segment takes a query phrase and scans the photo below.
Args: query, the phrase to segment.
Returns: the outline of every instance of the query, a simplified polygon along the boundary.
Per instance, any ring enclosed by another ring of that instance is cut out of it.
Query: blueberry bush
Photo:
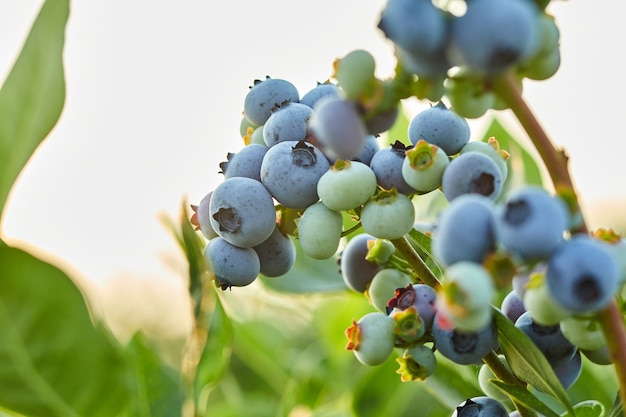
[[[624,289],[626,274],[626,240],[610,226],[590,231],[580,208],[564,151],[555,147],[522,95],[523,83],[549,80],[560,65],[558,17],[547,12],[549,0],[465,0],[462,10],[428,0],[388,0],[372,28],[391,42],[397,61],[393,77],[376,78],[376,58],[364,50],[349,51],[336,59],[326,80],[316,81],[309,91],[299,91],[289,80],[267,77],[252,81],[241,108],[240,140],[219,167],[225,179],[197,202],[182,201],[180,218],[163,220],[188,260],[187,284],[194,326],[176,364],[139,330],[129,341],[118,341],[68,274],[59,267],[0,241],[0,416],[308,416],[621,417],[626,399],[626,345]],[[62,56],[70,0],[46,0],[0,93],[0,210],[24,164],[58,121],[64,102],[64,72]],[[535,148],[532,152],[498,121],[498,110],[512,111]],[[402,103],[412,97],[432,104],[428,109],[409,116]],[[481,138],[473,138],[467,119],[484,118],[487,127]]]

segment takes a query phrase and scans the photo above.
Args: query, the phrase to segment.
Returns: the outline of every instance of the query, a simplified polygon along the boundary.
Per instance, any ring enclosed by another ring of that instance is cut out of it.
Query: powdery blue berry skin
[[[466,13],[452,22],[451,31],[451,58],[454,63],[465,65],[476,71],[486,74],[498,74],[513,66],[533,54],[538,46],[538,34],[539,30],[538,11],[533,2],[525,0],[475,0],[469,2]]]
[[[299,102],[312,108],[314,107],[318,100],[324,97],[328,96],[335,97],[339,98],[343,96],[342,90],[337,85],[329,83],[320,83],[304,94],[301,98]]]
[[[418,140],[423,139],[432,144],[442,148],[447,155],[452,155],[456,154],[469,142],[470,136],[470,127],[466,120],[447,108],[441,101],[438,104],[420,112],[411,119],[408,129],[408,137],[414,146]]]
[[[259,244],[270,236],[276,226],[276,213],[274,203],[270,194],[262,184],[254,179],[243,177],[234,177],[225,180],[214,189],[210,203],[210,219],[211,225],[217,234],[232,244],[244,248],[250,248]]]
[[[211,224],[210,207],[210,202],[213,192],[211,191],[204,196],[200,201],[195,210],[196,219],[198,224],[196,225],[200,230],[202,234],[206,239],[210,240],[218,236]]]
[[[391,40],[394,44],[410,53],[419,54],[431,54],[444,49],[448,31],[447,21],[442,11],[436,7],[429,1],[397,0],[389,0],[382,11],[378,25],[386,37]]]
[[[536,323],[533,319],[529,311],[519,317],[515,324],[516,327],[524,332],[544,355],[550,364],[554,367],[560,366],[571,359],[577,351],[576,347],[564,337],[558,324],[545,326]]]
[[[286,274],[291,268],[295,262],[296,256],[296,250],[295,245],[291,239],[287,236],[282,234],[279,228],[275,227],[274,231],[265,241],[258,245],[253,247],[259,258],[260,262],[260,273],[268,277],[277,277]]]
[[[369,166],[373,157],[380,149],[380,145],[378,141],[376,136],[372,135],[368,135],[365,140],[363,148],[359,154],[352,160],[356,161],[361,162]]]
[[[595,312],[607,306],[616,291],[619,277],[618,269],[615,260],[609,253],[602,243],[586,235],[578,235],[563,243],[556,249],[549,259],[546,274],[546,281],[550,292],[556,302],[565,308],[578,313],[584,313]]]
[[[249,121],[258,126],[262,125],[267,121],[271,114],[273,108],[287,102],[299,102],[299,93],[296,87],[290,82],[286,80],[274,78],[268,78],[264,80],[256,80],[254,84],[244,98],[244,115]]]
[[[264,124],[263,133],[263,138],[266,145],[270,147],[280,142],[289,141],[297,141],[306,140],[310,135],[308,125],[308,121],[313,112],[312,108],[304,104],[290,102],[272,111],[270,116]]]
[[[343,279],[348,288],[358,292],[364,292],[374,277],[382,268],[382,267],[375,263],[365,259],[368,251],[367,241],[377,239],[367,233],[362,233],[350,239],[342,251],[340,257],[340,267]]]
[[[382,188],[388,190],[394,188],[399,192],[405,194],[412,194],[416,192],[414,188],[407,184],[402,175],[402,168],[407,148],[401,142],[398,141],[389,147],[381,149],[374,154],[369,164],[371,169],[374,171],[378,185]]]
[[[309,127],[314,135],[321,149],[332,159],[341,159],[350,160],[358,156],[364,147],[366,138],[369,134],[366,129],[355,103],[343,98],[328,96],[321,99],[315,104],[312,115],[309,121]]]
[[[317,184],[322,175],[330,169],[330,164],[324,154],[315,146],[303,141],[286,141],[277,144],[268,149],[261,166],[261,181],[275,199],[284,206],[290,208],[305,208],[318,201]]]
[[[582,356],[578,350],[573,357],[568,361],[558,367],[552,368],[564,388],[567,390],[577,381],[581,374],[582,370]]]
[[[458,406],[452,415],[452,417],[507,417],[509,416],[508,412],[502,403],[490,397],[484,396],[480,396],[471,398],[465,401]]]
[[[544,189],[536,186],[527,186],[516,191],[507,197],[505,204],[498,206],[496,212],[495,230],[498,241],[509,251],[523,259],[532,260],[547,258],[562,241],[564,232],[568,229],[569,215],[566,207],[562,200],[554,196]]]
[[[481,362],[482,357],[498,346],[497,339],[497,331],[494,322],[491,322],[482,329],[474,332],[460,332],[453,327],[440,311],[435,316],[432,329],[432,333],[436,349],[445,357],[456,363],[463,365],[476,364]]]
[[[476,194],[465,194],[456,198],[442,211],[438,221],[436,230],[432,239],[432,249],[434,257],[448,266],[461,261],[470,261],[482,263],[487,254],[495,249],[496,243],[494,231],[494,204],[488,197]]]
[[[522,298],[520,298],[515,290],[511,290],[503,299],[501,305],[501,310],[510,321],[514,323],[520,316],[526,312],[526,309]]]
[[[503,185],[503,181],[502,174],[500,170],[492,159],[480,152],[468,152],[460,155],[451,161],[443,173],[442,182],[442,190],[448,201],[452,201],[459,196],[465,194],[480,194],[494,200],[500,195]]]
[[[216,237],[208,242],[203,252],[203,256],[218,285],[224,290],[233,286],[238,287],[246,286],[252,283],[256,278],[260,272],[260,261],[256,252],[251,248],[241,248],[231,244],[221,237]]]
[[[229,153],[226,161],[220,164],[225,179],[236,177],[245,177],[254,179],[260,182],[260,170],[263,158],[268,149],[266,146],[259,144],[251,144],[246,146],[236,153]]]

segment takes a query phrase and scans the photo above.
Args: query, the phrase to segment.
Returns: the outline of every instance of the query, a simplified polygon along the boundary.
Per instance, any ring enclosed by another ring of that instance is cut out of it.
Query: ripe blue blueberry
[[[290,102],[274,109],[264,125],[263,132],[263,136],[265,144],[270,147],[280,142],[289,141],[297,141],[306,140],[310,135],[308,125],[308,121],[313,111],[310,107],[304,104]]]
[[[497,331],[494,323],[490,322],[480,330],[471,332],[462,332],[456,329],[443,313],[439,312],[435,315],[432,332],[436,349],[445,357],[456,363],[464,365],[475,364],[480,363],[481,359],[492,350],[496,349],[498,345],[497,340]]]
[[[525,0],[474,0],[469,2],[466,13],[452,22],[451,32],[452,54],[452,61],[467,66],[476,71],[490,75],[500,73],[535,53],[538,43],[538,11],[533,2]]]
[[[256,252],[251,248],[241,248],[231,244],[221,237],[216,237],[208,242],[203,252],[204,258],[211,273],[214,277],[216,283],[223,289],[228,289],[233,286],[238,287],[249,285],[254,281],[260,272],[260,261]]]
[[[342,92],[340,88],[336,85],[329,82],[319,83],[314,87],[305,93],[301,98],[299,102],[313,108],[318,100],[326,96],[330,96],[338,98],[342,97]]]
[[[537,186],[527,186],[517,190],[507,197],[505,204],[497,207],[495,229],[498,241],[509,251],[525,259],[546,259],[556,247],[562,242],[564,232],[568,229],[569,219],[567,208],[561,199],[554,196],[544,189]]]
[[[458,406],[452,415],[452,417],[507,417],[509,416],[508,412],[502,403],[490,397],[484,396],[476,397],[468,399]]]
[[[245,177],[254,179],[260,182],[260,170],[263,159],[268,148],[261,144],[251,144],[246,146],[236,153],[228,153],[227,160],[219,164],[225,179],[236,177]]]
[[[281,105],[286,102],[299,102],[299,93],[296,87],[290,82],[286,80],[267,77],[265,80],[255,80],[253,85],[245,96],[244,103],[244,116],[252,123],[258,126],[263,125],[270,116],[273,108]]]
[[[420,112],[411,119],[408,129],[408,137],[414,146],[421,138],[432,144],[442,148],[447,155],[453,155],[459,152],[468,142],[470,138],[470,128],[468,122],[457,114],[446,107],[444,103],[440,101],[438,104]]]
[[[432,248],[433,254],[437,259],[445,264],[450,265],[460,261],[471,261],[481,263],[489,252],[495,250],[496,243],[494,231],[494,209],[493,202],[487,197],[477,194],[464,194],[453,200],[441,213],[437,224],[437,228],[432,239]]]
[[[425,284],[410,284],[395,290],[395,294],[387,303],[387,309],[397,309],[404,310],[411,307],[415,307],[423,321],[426,328],[431,329],[437,310],[436,302],[437,298],[437,293],[433,288]]]
[[[382,188],[388,190],[394,188],[399,192],[405,194],[411,194],[417,192],[414,188],[407,184],[402,175],[402,167],[406,152],[409,148],[399,141],[395,141],[390,147],[380,149],[373,156],[370,162],[370,168],[374,171],[378,185]]]
[[[548,261],[546,280],[549,290],[556,302],[565,308],[578,313],[585,313],[594,312],[605,307],[611,300],[617,288],[619,272],[615,261],[601,242],[587,235],[577,235],[570,240],[561,244],[554,252]]]
[[[461,195],[473,193],[483,195],[494,200],[500,195],[503,185],[503,177],[501,172],[495,162],[491,158],[480,152],[467,152],[460,155],[452,160],[449,165],[444,171],[442,181],[442,190],[447,199],[451,201]]]
[[[375,237],[365,233],[362,233],[350,239],[340,254],[340,267],[343,279],[348,288],[358,292],[364,292],[374,277],[382,268],[377,264],[366,259],[366,256],[369,250],[368,246],[368,242],[377,239]]]
[[[214,189],[210,203],[210,219],[211,225],[217,234],[234,245],[246,248],[250,248],[259,244],[269,237],[274,230],[276,223],[276,212],[272,197],[263,184],[253,179],[244,177],[234,177],[225,180]]]
[[[523,331],[544,355],[550,364],[554,367],[560,366],[571,359],[574,355],[577,349],[562,333],[558,324],[552,325],[539,325],[532,317],[529,311],[519,317],[515,324],[516,327]]]
[[[261,181],[275,199],[284,206],[290,208],[305,208],[318,201],[317,184],[321,176],[330,169],[330,164],[324,154],[315,146],[303,141],[286,141],[277,144],[268,149],[261,166]]]
[[[296,254],[296,250],[295,245],[291,239],[282,233],[278,227],[275,227],[273,233],[264,241],[258,245],[253,247],[259,258],[260,262],[260,273],[268,277],[277,277],[286,274],[291,268],[295,262]]]

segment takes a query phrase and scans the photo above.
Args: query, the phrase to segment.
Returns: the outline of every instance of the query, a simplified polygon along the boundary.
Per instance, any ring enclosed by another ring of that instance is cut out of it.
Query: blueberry
[[[490,380],[493,379],[498,379],[487,365],[482,365],[479,370],[478,375],[478,381],[483,393],[494,399],[504,403],[510,403],[510,398],[505,394],[498,389]],[[504,355],[498,355],[499,360],[505,368],[507,368],[509,372],[513,372],[512,371]]]
[[[286,80],[267,77],[265,80],[255,80],[253,85],[245,96],[244,103],[244,116],[252,123],[258,126],[263,125],[271,115],[272,109],[286,102],[299,102],[299,94],[297,88],[290,82]]]
[[[396,358],[396,361],[401,365],[397,372],[397,373],[401,374],[401,380],[405,382],[407,381],[424,380],[435,372],[436,364],[436,358],[432,349],[423,345],[419,344],[410,348],[406,349],[402,357]]]
[[[553,368],[553,370],[564,388],[568,389],[577,381],[581,374],[582,370],[582,356],[578,350],[571,359],[564,363],[558,366]]]
[[[393,297],[387,303],[387,309],[398,309],[403,310],[414,306],[423,320],[426,328],[431,329],[437,310],[436,299],[437,301],[437,293],[433,288],[425,284],[417,283],[419,284],[409,284],[402,288],[397,288]]]
[[[211,224],[210,217],[210,202],[213,192],[211,191],[203,197],[198,205],[193,205],[191,206],[194,213],[190,220],[191,224],[195,226],[195,229],[200,231],[205,238],[209,240],[218,236]]]
[[[374,57],[368,51],[361,49],[351,51],[344,56],[335,60],[333,64],[334,70],[334,76],[345,95],[349,100],[357,100],[363,97],[369,97],[373,94],[377,84],[377,80],[375,76],[375,67],[376,65]]]
[[[371,134],[366,137],[364,145],[360,153],[352,159],[355,161],[361,162],[369,166],[373,157],[380,149],[380,145],[378,141],[377,136]]]
[[[387,313],[387,305],[390,300],[394,298],[397,290],[404,288],[411,284],[411,276],[394,268],[384,268],[377,272],[373,278],[367,290],[368,297],[371,303],[379,311]]]
[[[476,397],[468,399],[458,406],[452,416],[453,417],[507,417],[509,416],[508,412],[502,403],[492,398],[484,396]]]
[[[309,126],[318,144],[331,159],[352,159],[358,156],[363,149],[368,133],[362,120],[359,111],[355,102],[339,97],[328,96],[318,100],[313,109],[313,113],[309,121]]]
[[[508,166],[506,161],[509,159],[510,155],[506,150],[501,149],[499,144],[495,137],[490,137],[487,142],[479,141],[471,141],[462,147],[460,151],[461,154],[468,152],[480,152],[492,158],[502,173],[503,180],[506,180],[508,173]]]
[[[381,312],[371,312],[362,317],[358,322],[354,322],[345,332],[348,342],[346,349],[352,350],[359,361],[364,364],[370,366],[380,365],[389,357],[393,350],[394,346],[394,322],[392,318]]]
[[[365,204],[361,210],[360,218],[364,231],[378,238],[391,240],[400,238],[412,230],[415,219],[415,210],[412,202],[406,195],[399,193],[394,189],[380,191]]]
[[[494,161],[489,157],[480,152],[467,152],[460,155],[452,160],[449,165],[444,171],[442,181],[442,190],[447,199],[450,201],[463,194],[473,193],[483,195],[493,200],[499,196],[502,190],[503,182],[502,173]]]
[[[442,178],[450,162],[448,157],[442,148],[431,144],[424,140],[419,140],[414,147],[406,151],[406,155],[402,167],[402,175],[407,184],[419,192],[423,193],[427,193],[436,189],[442,185]]]
[[[379,22],[378,27],[384,34],[389,39],[396,45],[407,52],[417,54],[432,54],[445,48],[448,30],[447,22],[442,10],[437,8],[429,1],[401,0],[389,0],[382,11]]]
[[[557,248],[548,261],[546,276],[546,281],[551,294],[558,304],[577,313],[587,313],[596,311],[605,307],[610,301],[617,288],[619,272],[615,261],[602,243],[587,235],[577,235]]]
[[[270,116],[264,124],[263,133],[263,138],[266,145],[270,147],[280,142],[289,141],[297,141],[306,140],[310,135],[308,125],[308,121],[314,111],[305,104],[290,102],[273,110]]]
[[[522,61],[534,53],[538,44],[538,11],[533,2],[526,0],[475,0],[468,2],[467,13],[453,20],[451,29],[452,61],[469,67],[474,70],[488,75],[500,73]]]
[[[420,112],[411,119],[408,129],[408,137],[414,146],[421,138],[432,144],[442,148],[447,155],[453,155],[459,152],[465,144],[467,144],[470,138],[470,128],[468,122],[457,114],[446,107],[443,102],[439,102],[438,104]]]
[[[562,333],[558,324],[552,325],[541,325],[535,322],[529,311],[519,317],[515,324],[515,326],[524,332],[544,355],[550,364],[554,367],[560,366],[571,359],[574,355],[577,349]]]
[[[342,92],[340,88],[336,85],[329,82],[319,83],[314,87],[305,93],[301,98],[299,102],[313,108],[317,102],[319,100],[324,97],[329,96],[338,98],[342,97]]]
[[[501,303],[501,307],[502,312],[510,321],[515,322],[526,310],[523,299],[519,297],[518,293],[514,290],[511,290],[504,298]]]
[[[371,169],[374,171],[378,185],[382,188],[388,190],[394,188],[399,192],[405,194],[411,194],[417,192],[414,188],[407,184],[402,175],[402,167],[406,152],[409,148],[399,141],[395,141],[391,146],[381,149],[374,154],[369,164]]]
[[[238,287],[249,285],[254,281],[260,272],[260,261],[256,252],[251,248],[241,248],[231,244],[221,237],[216,237],[208,242],[203,252],[204,259],[217,284],[223,289],[227,289],[233,286]]]
[[[250,178],[242,177],[234,177],[225,180],[217,186],[213,192],[210,203],[210,219],[211,225],[217,234],[234,245],[246,248],[250,248],[259,244],[269,237],[276,225],[276,212],[272,197],[265,187],[259,182]]]
[[[556,247],[562,242],[564,234],[569,224],[569,216],[566,206],[560,198],[554,196],[544,189],[537,186],[524,186],[508,196],[504,205],[499,206],[496,210],[495,230],[498,241],[507,250],[524,259],[534,260],[547,258]]]
[[[333,256],[336,252],[340,242],[343,225],[343,218],[340,212],[328,208],[321,202],[317,202],[306,208],[303,213],[297,224],[297,234],[300,245],[304,253],[315,259],[327,259]]]
[[[254,179],[260,182],[260,171],[263,158],[268,149],[267,147],[261,144],[251,144],[246,146],[236,153],[229,153],[227,156],[227,160],[219,164],[225,179],[236,177],[245,177]]]
[[[264,241],[260,244],[253,247],[259,258],[260,262],[260,273],[268,277],[277,277],[286,274],[291,268],[295,262],[296,254],[296,250],[295,245],[291,239],[282,233],[278,227],[275,227],[273,233]]]
[[[328,207],[333,210],[342,211],[354,209],[366,203],[374,194],[377,188],[376,178],[374,173],[368,165],[357,161],[353,161],[339,160],[326,172],[321,176],[317,184],[317,192],[321,201]]]
[[[372,241],[377,238],[366,233],[362,233],[350,239],[340,254],[340,267],[343,279],[346,285],[351,289],[358,292],[364,292],[367,288],[374,277],[382,268],[377,264],[366,259],[368,251],[368,241]]]
[[[286,141],[277,144],[268,149],[261,166],[261,181],[278,202],[288,208],[305,208],[318,201],[317,184],[322,175],[328,171],[330,164],[325,156],[318,148],[311,144],[303,141]]]
[[[448,319],[439,311],[435,316],[432,330],[435,346],[442,355],[455,363],[463,365],[475,364],[479,363],[484,356],[491,351],[497,348],[497,331],[493,321],[479,330],[471,332],[463,332],[455,329]]]
[[[432,239],[432,248],[433,254],[437,259],[445,264],[450,265],[460,261],[482,262],[489,253],[495,250],[496,244],[494,229],[494,209],[493,202],[487,197],[477,194],[464,194],[453,200],[441,213],[437,223],[437,228]]]

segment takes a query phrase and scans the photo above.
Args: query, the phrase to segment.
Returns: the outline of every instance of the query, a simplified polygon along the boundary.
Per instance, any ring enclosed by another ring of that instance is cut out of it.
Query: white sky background
[[[161,212],[176,217],[183,198],[194,204],[219,183],[218,165],[229,151],[234,152],[243,146],[238,132],[244,97],[254,79],[269,76],[291,80],[302,94],[330,75],[332,60],[356,48],[368,49],[379,61],[379,76],[390,76],[393,66],[391,47],[375,26],[385,0],[321,0],[306,3],[292,0],[211,2],[196,0],[84,0],[72,2],[65,52],[67,99],[61,120],[22,173],[5,213],[2,235],[8,242],[31,245],[68,262],[75,271],[97,281],[124,274],[165,277],[180,273],[166,266],[166,258],[180,259],[180,250],[158,219]],[[574,0],[556,2],[551,8],[562,31],[562,67],[555,77],[544,82],[527,82],[525,96],[556,143],[568,149],[574,178],[584,199],[591,202],[612,197],[626,197],[624,156],[626,135],[624,127],[626,87],[621,73],[626,29],[623,24],[626,4],[619,0],[596,1]],[[32,0],[0,0],[0,79],[5,77],[43,1]],[[484,119],[470,122],[476,138],[486,123]]]

